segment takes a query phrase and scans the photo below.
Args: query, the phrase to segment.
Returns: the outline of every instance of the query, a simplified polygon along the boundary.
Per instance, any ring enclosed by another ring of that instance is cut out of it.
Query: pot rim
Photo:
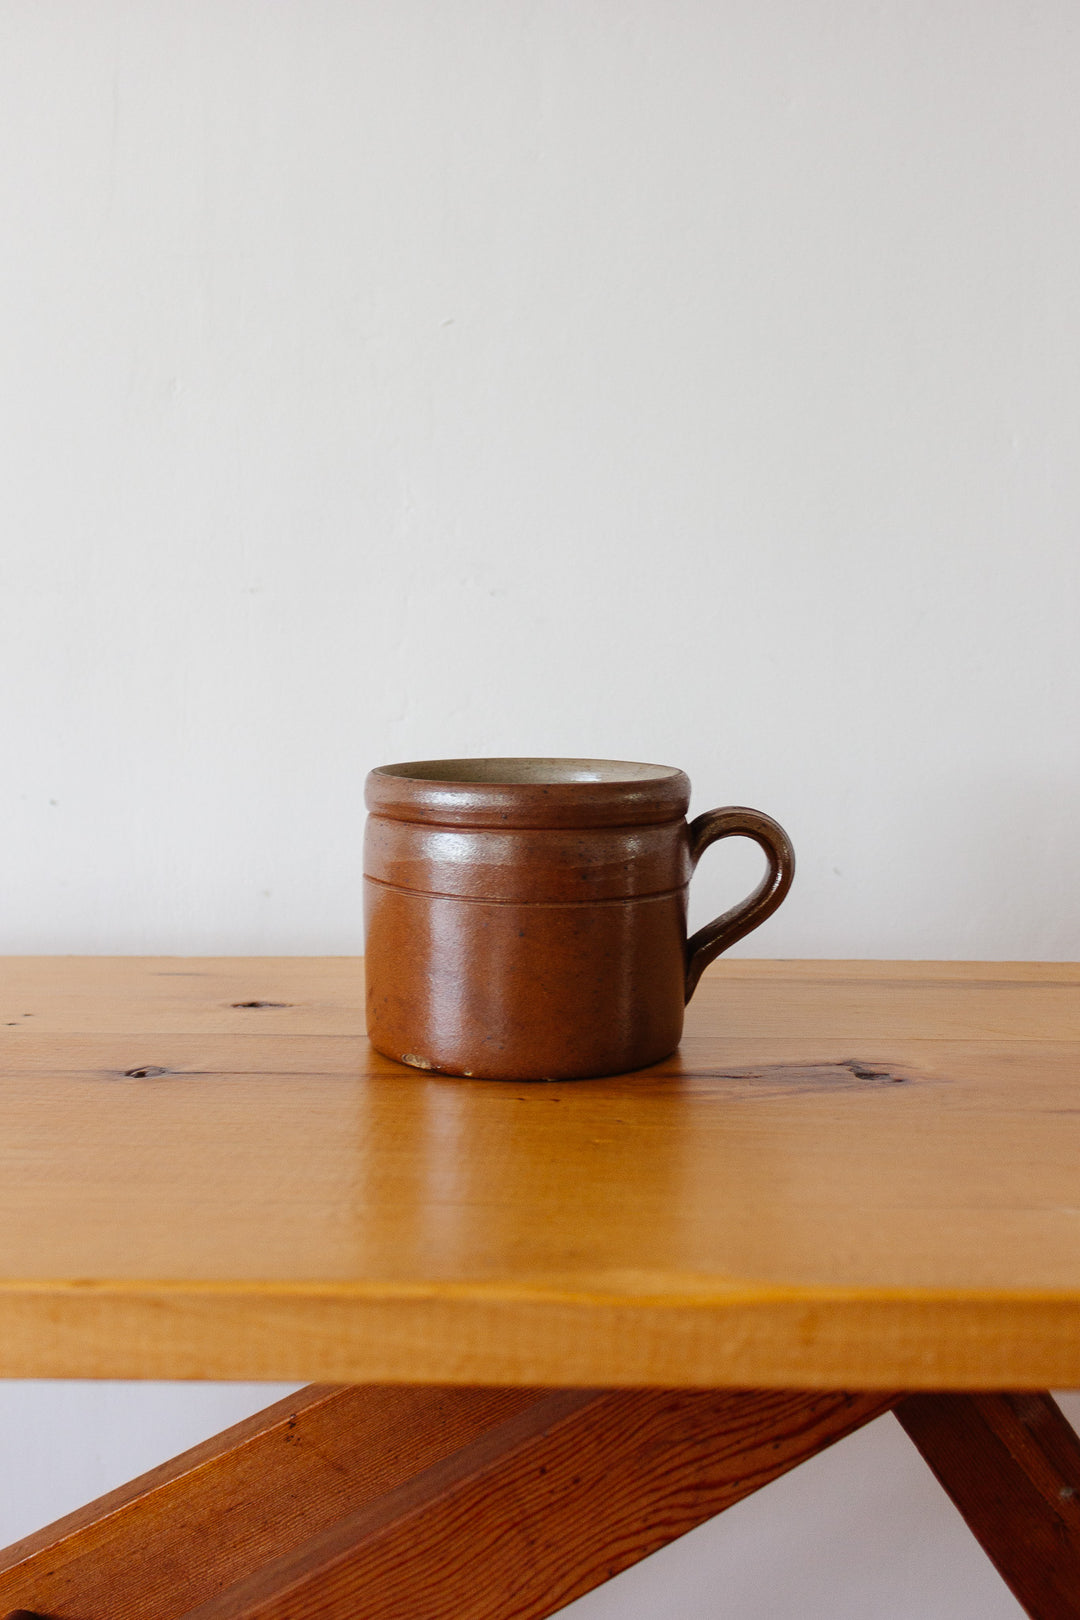
[[[364,798],[370,812],[400,820],[446,825],[513,827],[641,825],[682,819],[689,805],[690,783],[685,773],[675,767],[634,761],[543,756],[504,756],[402,762],[377,767],[368,774]]]

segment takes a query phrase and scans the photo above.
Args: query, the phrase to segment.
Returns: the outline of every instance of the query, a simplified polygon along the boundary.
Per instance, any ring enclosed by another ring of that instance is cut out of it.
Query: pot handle
[[[688,826],[691,873],[695,869],[706,848],[717,840],[732,836],[746,836],[757,842],[767,855],[768,869],[762,882],[747,898],[695,933],[687,940],[685,1001],[689,1001],[706,966],[725,950],[765,921],[779,906],[790,889],[795,870],[795,856],[791,841],[779,823],[765,813],[746,807],[727,807],[706,812],[695,818]]]

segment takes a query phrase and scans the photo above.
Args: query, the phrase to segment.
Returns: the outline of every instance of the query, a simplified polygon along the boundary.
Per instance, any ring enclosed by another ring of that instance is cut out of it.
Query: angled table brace
[[[539,1391],[504,1389],[311,1388],[281,1403],[0,1555],[0,1614],[10,1605],[57,1620],[206,1620],[317,1615],[329,1620],[402,1616],[472,1620],[546,1616],[890,1408],[893,1396],[765,1391]]]

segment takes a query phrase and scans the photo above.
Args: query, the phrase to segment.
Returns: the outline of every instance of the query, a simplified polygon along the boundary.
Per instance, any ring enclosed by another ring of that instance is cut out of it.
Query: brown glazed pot
[[[717,809],[685,822],[691,783],[682,771],[661,765],[578,759],[467,759],[391,764],[370,772],[366,785],[365,885],[367,1022],[370,1040],[382,1054],[422,1069],[492,1079],[571,1079],[629,1071],[671,1054],[682,1036],[683,1009],[707,963],[773,913],[791,886],[795,856],[784,830],[766,814],[746,808]],[[686,940],[687,883],[706,846],[732,834],[754,838],[769,859],[767,875],[752,896]]]

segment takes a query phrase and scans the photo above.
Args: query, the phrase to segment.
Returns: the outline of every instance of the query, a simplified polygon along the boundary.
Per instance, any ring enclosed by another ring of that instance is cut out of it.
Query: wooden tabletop
[[[1080,1385],[1080,965],[724,961],[702,981],[678,1055],[638,1075],[578,1083],[524,1085],[427,1077],[376,1056],[363,1037],[362,965],[355,959],[33,958],[0,961],[0,1376],[895,1388],[1011,1388]]]

